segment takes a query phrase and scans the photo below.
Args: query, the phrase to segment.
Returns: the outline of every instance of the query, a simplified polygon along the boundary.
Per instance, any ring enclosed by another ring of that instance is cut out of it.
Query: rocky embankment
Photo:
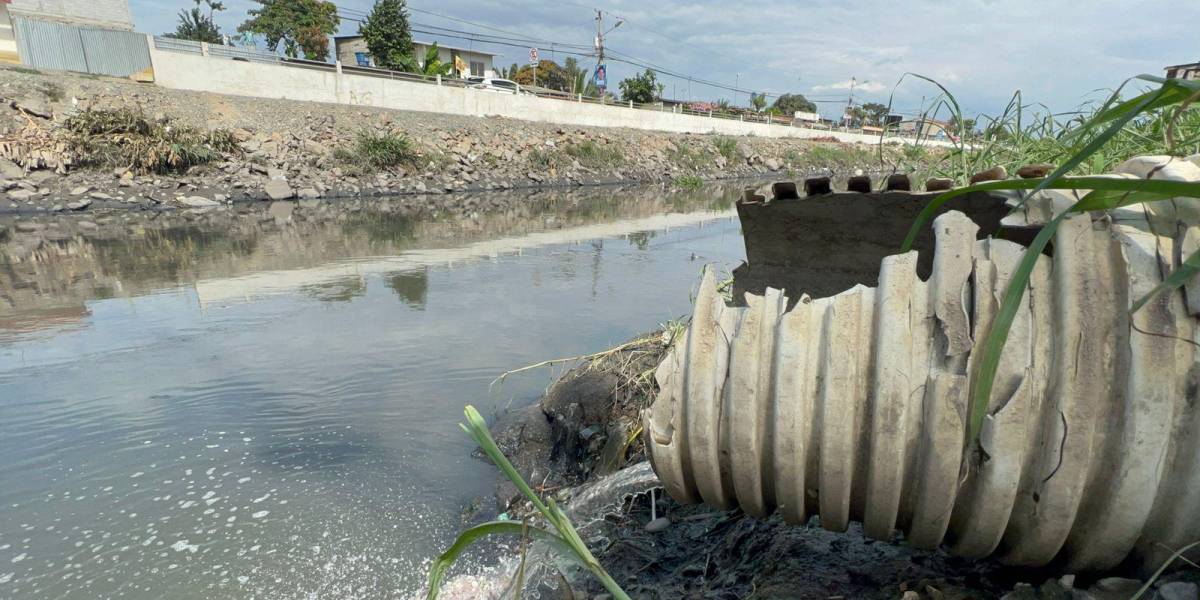
[[[119,79],[5,68],[0,83],[0,211],[68,211],[113,208],[203,207],[221,203],[273,199],[429,194],[463,191],[661,181],[696,183],[697,179],[733,178],[772,173],[849,172],[878,165],[875,148],[827,142],[664,133],[606,128],[567,127],[501,118],[480,118],[178,91]],[[80,116],[138,116],[150,136],[189,132],[224,140],[215,152],[157,139],[149,143],[101,118],[79,125]],[[404,139],[403,159],[383,167],[372,164],[360,142],[364,135],[378,139]]]

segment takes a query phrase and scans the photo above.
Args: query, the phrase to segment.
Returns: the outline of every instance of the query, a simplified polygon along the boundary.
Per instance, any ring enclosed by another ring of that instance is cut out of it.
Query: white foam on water
[[[263,511],[259,511],[252,514],[252,517],[256,519],[260,519],[265,517],[269,515],[270,511],[264,510]]]

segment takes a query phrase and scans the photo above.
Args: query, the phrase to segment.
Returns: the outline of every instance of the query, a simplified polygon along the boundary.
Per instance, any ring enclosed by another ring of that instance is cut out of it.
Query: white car
[[[520,85],[510,80],[505,79],[476,76],[470,76],[466,78],[468,88],[514,95],[521,93]]]

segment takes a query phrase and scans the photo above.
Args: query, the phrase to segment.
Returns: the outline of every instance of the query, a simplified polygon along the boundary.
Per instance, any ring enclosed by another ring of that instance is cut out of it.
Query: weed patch
[[[713,139],[713,144],[717,150],[726,160],[731,162],[737,159],[740,154],[739,144],[735,138],[728,136],[718,136]]]
[[[683,189],[698,189],[703,185],[704,181],[700,177],[693,175],[683,175],[673,179],[672,184],[676,187]]]
[[[590,139],[579,143],[570,145],[565,148],[565,152],[579,161],[581,165],[592,168],[617,166],[624,162],[624,156],[618,146],[611,144],[598,144]]]
[[[222,158],[223,154],[237,151],[237,142],[229,132],[222,130],[205,131],[190,127],[150,121],[139,111],[130,109],[84,111],[69,117],[64,124],[65,136],[78,158],[76,162],[84,167],[111,168],[128,168],[140,174],[177,172]]]
[[[414,163],[417,157],[411,142],[406,136],[388,133],[380,133],[364,130],[359,132],[350,148],[339,148],[334,151],[334,158],[346,165],[351,172],[359,174],[371,173],[395,168],[402,165]]]

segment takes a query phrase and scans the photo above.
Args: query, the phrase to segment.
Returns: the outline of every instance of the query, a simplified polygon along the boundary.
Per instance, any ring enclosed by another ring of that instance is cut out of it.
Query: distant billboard
[[[797,120],[809,122],[818,122],[820,118],[819,114],[815,112],[795,111],[794,114],[794,118]]]

